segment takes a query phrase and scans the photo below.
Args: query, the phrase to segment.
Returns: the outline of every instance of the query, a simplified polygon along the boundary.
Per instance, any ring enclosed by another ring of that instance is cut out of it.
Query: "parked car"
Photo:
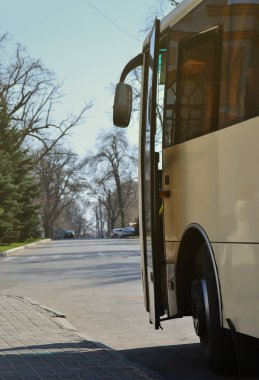
[[[136,233],[135,228],[131,227],[125,227],[124,230],[124,234],[127,236],[134,236]]]
[[[67,238],[75,238],[75,232],[72,230],[65,230],[64,232],[64,236],[65,240]]]
[[[75,234],[73,230],[67,230],[62,228],[58,228],[55,232],[54,237],[56,239],[62,239],[75,238]]]
[[[135,234],[135,229],[132,227],[126,227],[124,228],[117,228],[113,229],[111,234],[112,238],[124,238],[130,236],[134,236]]]

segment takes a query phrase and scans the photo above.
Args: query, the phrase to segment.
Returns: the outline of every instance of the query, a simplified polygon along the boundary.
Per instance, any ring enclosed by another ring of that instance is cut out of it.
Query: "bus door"
[[[161,172],[158,168],[159,154],[155,150],[156,118],[157,75],[159,48],[159,37],[160,21],[156,20],[150,36],[149,53],[146,54],[145,71],[146,69],[144,94],[144,115],[142,118],[142,127],[143,131],[142,136],[142,191],[142,221],[144,241],[144,259],[142,256],[142,262],[144,265],[144,269],[142,273],[144,277],[144,287],[147,306],[150,316],[150,322],[153,323],[157,330],[160,326],[160,316],[164,314],[164,304],[162,294],[162,285],[164,265],[162,261],[163,253],[163,235],[161,230],[162,224],[162,220],[160,223],[159,211],[161,204],[159,197],[159,189],[161,185]]]

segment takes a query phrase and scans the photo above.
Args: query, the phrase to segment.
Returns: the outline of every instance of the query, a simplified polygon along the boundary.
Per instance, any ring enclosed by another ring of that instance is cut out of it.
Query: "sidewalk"
[[[70,325],[63,316],[56,313],[26,299],[4,295],[0,295],[0,379],[16,380],[25,379],[35,380],[42,379],[46,380],[63,379],[116,380],[153,380],[158,379],[153,375],[127,361],[111,349],[87,339],[71,329]]]

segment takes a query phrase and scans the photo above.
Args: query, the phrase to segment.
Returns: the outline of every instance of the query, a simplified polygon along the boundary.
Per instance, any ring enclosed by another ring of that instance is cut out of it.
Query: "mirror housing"
[[[123,128],[128,127],[130,121],[132,108],[132,89],[130,85],[126,84],[123,82],[119,82],[116,86],[113,109],[113,124],[118,127],[122,127]]]

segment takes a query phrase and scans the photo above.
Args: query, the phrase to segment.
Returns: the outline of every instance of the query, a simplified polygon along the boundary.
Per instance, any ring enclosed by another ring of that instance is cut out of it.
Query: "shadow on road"
[[[237,380],[239,377],[229,376],[219,376],[213,373],[206,367],[201,354],[199,344],[187,344],[171,346],[142,348],[131,350],[118,351],[119,355],[114,355],[116,352],[95,342],[84,340],[77,342],[68,342],[22,346],[0,349],[0,377],[14,379],[18,378],[39,379],[48,379],[52,376],[58,376],[58,378],[81,379],[103,379],[117,377],[121,379],[137,379],[142,378],[138,371],[142,369],[153,378],[157,377],[162,380]],[[123,356],[127,361],[122,360]]]
[[[154,372],[159,374],[164,379],[169,380],[239,380],[238,376],[230,375],[226,376],[214,374],[206,367],[199,343],[195,344],[187,344],[158,347],[151,347],[120,351],[120,353],[126,356],[128,360],[136,362],[141,365],[148,368]]]
[[[84,341],[45,344],[24,346],[0,349],[0,379],[31,379],[35,380],[50,379],[93,379],[97,380],[108,379],[143,379],[142,372],[130,363],[123,360],[112,353],[111,349],[105,347],[97,346],[94,342],[82,340]]]

